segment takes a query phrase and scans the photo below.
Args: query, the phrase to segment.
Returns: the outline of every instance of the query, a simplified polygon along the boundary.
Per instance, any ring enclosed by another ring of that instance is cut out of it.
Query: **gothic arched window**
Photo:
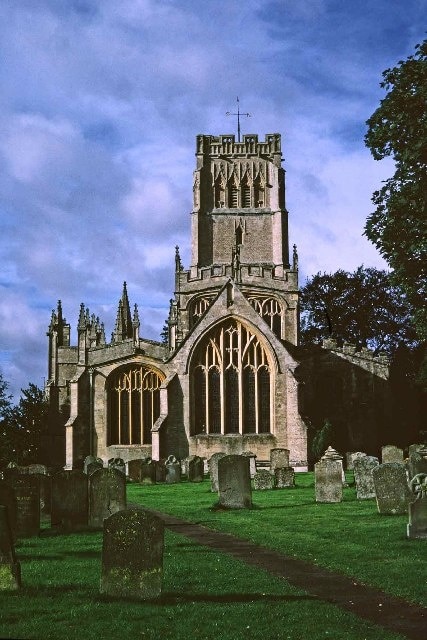
[[[118,445],[151,444],[151,431],[160,413],[160,387],[162,380],[158,373],[144,366],[132,366],[113,374],[108,386],[108,405],[109,409],[108,422],[108,445]]]
[[[256,336],[245,326],[236,320],[228,320],[213,329],[204,337],[196,348],[191,367],[192,421],[192,435],[201,434],[246,434],[269,433],[272,427],[272,397],[271,368],[266,351]]]
[[[262,298],[258,296],[250,296],[248,299],[252,306],[267,323],[275,335],[280,339],[282,336],[282,324],[284,316],[282,305],[276,298]]]

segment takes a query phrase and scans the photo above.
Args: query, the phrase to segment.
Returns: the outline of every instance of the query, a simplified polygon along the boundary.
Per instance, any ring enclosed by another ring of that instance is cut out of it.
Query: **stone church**
[[[131,309],[125,282],[119,302],[115,326],[110,342],[106,341],[103,323],[82,304],[77,326],[77,345],[71,345],[71,329],[63,315],[61,301],[53,312],[48,331],[49,351],[46,390],[50,406],[50,460],[70,468],[80,468],[88,453],[106,460],[117,456],[127,461],[148,455],[157,460],[172,454],[181,459],[193,454],[208,458],[215,452],[239,453],[251,451],[261,460],[268,460],[272,448],[282,447],[290,450],[290,464],[301,471],[307,468],[307,444],[310,428],[321,426],[323,419],[333,419],[339,428],[348,431],[356,418],[369,433],[378,432],[378,424],[387,423],[385,412],[388,362],[366,351],[358,352],[347,344],[339,348],[333,341],[307,351],[298,346],[299,307],[297,247],[289,254],[288,219],[285,198],[285,172],[282,166],[281,135],[269,133],[262,142],[257,135],[244,135],[242,142],[231,135],[198,135],[196,141],[196,167],[194,173],[191,236],[192,255],[189,270],[183,267],[177,247],[175,257],[175,292],[169,309],[167,341],[157,342],[141,337],[137,305]]]

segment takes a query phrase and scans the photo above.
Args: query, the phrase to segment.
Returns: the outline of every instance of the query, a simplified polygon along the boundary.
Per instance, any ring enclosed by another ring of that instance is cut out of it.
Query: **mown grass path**
[[[331,571],[294,558],[289,557],[235,536],[210,529],[201,525],[191,523],[158,511],[151,511],[162,519],[168,528],[200,544],[230,555],[285,579],[291,584],[324,601],[335,605],[386,629],[402,634],[411,639],[420,640],[427,637],[427,609],[407,602],[403,599],[394,597],[374,588],[360,584],[349,578]]]

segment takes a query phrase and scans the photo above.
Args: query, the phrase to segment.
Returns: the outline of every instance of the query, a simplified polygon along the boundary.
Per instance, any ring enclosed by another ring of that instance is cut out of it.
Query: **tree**
[[[372,200],[377,209],[368,217],[365,228],[365,234],[375,245],[391,267],[393,280],[403,288],[414,310],[413,321],[420,340],[427,340],[427,307],[425,303],[427,298],[427,39],[415,48],[415,54],[402,61],[395,67],[384,71],[381,86],[387,91],[387,95],[367,122],[368,128],[364,141],[376,160],[390,156],[395,162],[395,174],[383,183],[382,188],[374,192]]]
[[[5,467],[10,460],[10,458],[13,446],[10,440],[9,425],[8,418],[10,409],[12,405],[12,398],[10,394],[8,394],[8,383],[4,379],[2,374],[0,372],[0,468]]]
[[[359,266],[353,274],[340,270],[330,274],[320,272],[307,281],[301,292],[301,344],[308,344],[318,342],[327,337],[371,348],[375,353],[382,352],[390,354],[402,343],[411,346],[415,345],[417,336],[410,322],[412,310],[402,289],[398,286],[393,284],[387,271]]]

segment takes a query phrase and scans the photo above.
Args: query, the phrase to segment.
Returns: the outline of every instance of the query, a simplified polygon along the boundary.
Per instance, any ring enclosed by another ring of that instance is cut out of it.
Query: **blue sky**
[[[372,209],[371,194],[393,170],[390,161],[374,162],[364,144],[365,122],[385,95],[379,85],[382,71],[413,53],[415,44],[425,39],[427,0],[276,0],[272,1],[114,0],[5,0],[0,3],[0,260],[0,369],[15,395],[31,381],[42,387],[47,365],[47,329],[52,309],[60,298],[75,341],[79,306],[82,301],[105,323],[107,336],[111,333],[123,281],[127,281],[130,300],[139,304],[142,335],[156,340],[166,317],[173,290],[174,247],[178,243],[186,268],[190,257],[190,217],[196,134],[235,133],[235,121],[224,114],[235,109],[238,95],[242,111],[253,114],[242,120],[242,133],[281,133],[287,180],[287,204],[290,214],[290,243],[298,245],[302,283],[317,271],[353,270],[360,265],[385,267],[376,250],[362,235],[365,219]]]

